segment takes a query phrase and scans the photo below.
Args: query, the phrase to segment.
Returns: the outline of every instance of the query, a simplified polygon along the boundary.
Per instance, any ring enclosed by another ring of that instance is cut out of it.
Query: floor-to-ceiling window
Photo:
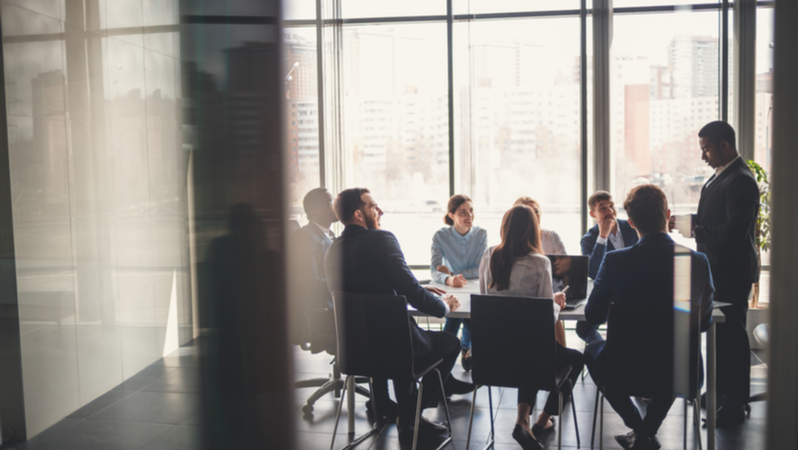
[[[321,111],[333,96],[341,101],[340,151],[329,147],[322,151],[342,160],[340,184],[325,180],[327,188],[369,186],[386,213],[382,226],[398,235],[410,265],[428,265],[428,244],[433,231],[441,226],[448,196],[461,193],[471,196],[476,208],[476,224],[489,230],[490,244],[498,242],[501,216],[519,195],[534,197],[543,205],[543,227],[558,231],[571,253],[578,253],[586,197],[597,188],[609,189],[620,204],[632,186],[652,182],[666,191],[673,213],[694,212],[702,185],[710,174],[697,151],[697,130],[710,121],[752,114],[756,122],[755,160],[769,167],[770,80],[772,2],[759,2],[756,51],[757,90],[755,111],[738,111],[744,107],[734,103],[732,67],[734,32],[732,7],[719,2],[624,0],[613,2],[608,111],[609,147],[593,149],[589,118],[606,106],[593,104],[592,85],[594,62],[591,55],[592,1],[444,1],[383,4],[363,1],[321,2],[334,12],[319,23],[340,28],[339,40],[319,44],[326,49],[337,46],[337,89],[327,89],[321,96]],[[306,2],[309,16],[287,15],[286,25],[316,28],[310,16],[312,2]],[[592,179],[592,167],[597,158],[611,160],[605,181]],[[317,74],[325,80],[333,75],[322,70]]]

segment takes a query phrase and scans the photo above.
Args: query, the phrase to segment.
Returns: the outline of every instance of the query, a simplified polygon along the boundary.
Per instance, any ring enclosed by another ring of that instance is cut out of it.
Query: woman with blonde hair
[[[553,294],[551,268],[550,260],[542,253],[538,220],[530,207],[520,205],[514,207],[504,215],[501,230],[501,243],[485,252],[480,265],[479,285],[481,294],[489,294],[519,297],[553,298],[553,321],[557,322],[559,311],[565,306],[565,297],[563,293]],[[537,437],[554,430],[554,421],[551,416],[558,414],[558,391],[551,391],[543,410],[532,428],[529,418],[538,390],[520,386],[518,390],[518,406],[516,423],[512,435],[515,440],[526,450],[538,450],[543,448]],[[583,369],[583,360],[581,352],[556,344],[556,362],[559,370],[569,365],[572,369],[569,378],[571,383],[564,383],[562,390],[565,400],[570,397],[571,389]]]
[[[540,228],[543,253],[551,255],[566,255],[567,253],[564,245],[560,237],[555,231],[543,229]],[[541,226],[541,208],[538,202],[530,197],[524,196],[519,198],[515,201],[514,206],[522,205],[530,207],[534,212],[538,220],[538,222]]]
[[[454,195],[448,200],[447,211],[444,221],[448,226],[437,231],[432,238],[431,253],[431,276],[434,281],[457,288],[465,286],[468,279],[477,279],[480,260],[487,246],[487,234],[485,230],[473,225],[474,216],[474,209],[471,199],[464,195]],[[470,371],[471,367],[471,331],[469,319],[463,319],[464,326],[461,339],[462,349],[461,363],[465,371]],[[462,323],[462,319],[447,318],[445,324],[444,330],[457,336]]]

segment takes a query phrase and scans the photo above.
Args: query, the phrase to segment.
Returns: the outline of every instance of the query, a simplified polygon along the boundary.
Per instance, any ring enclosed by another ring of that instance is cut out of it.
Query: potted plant
[[[766,171],[756,162],[748,159],[747,164],[759,184],[759,209],[757,217],[755,230],[756,236],[756,244],[758,252],[759,271],[761,266],[761,255],[763,251],[769,251],[771,243],[770,222],[770,202],[771,190]],[[757,325],[767,322],[768,318],[768,311],[763,304],[759,303],[760,289],[760,282],[758,280],[753,284],[752,295],[749,305],[747,324],[747,328],[751,343],[751,348],[760,348],[760,346],[755,340],[753,336],[753,330]]]

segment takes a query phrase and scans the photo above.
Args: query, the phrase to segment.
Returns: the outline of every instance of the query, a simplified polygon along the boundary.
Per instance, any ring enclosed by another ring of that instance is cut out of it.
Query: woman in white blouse
[[[566,255],[566,249],[560,237],[555,231],[542,229],[540,228],[543,253],[547,255]],[[524,196],[519,198],[515,201],[514,206],[522,205],[530,207],[534,212],[537,217],[539,223],[541,226],[541,208],[537,201],[527,196]]]
[[[542,252],[538,222],[533,210],[529,207],[520,205],[514,207],[504,215],[501,230],[501,243],[485,252],[480,265],[479,282],[481,294],[489,294],[520,297],[553,298],[553,320],[557,321],[559,311],[563,308],[565,300],[564,294],[560,293],[553,295],[550,260]],[[529,416],[537,394],[537,390],[522,387],[518,388],[518,408],[516,422],[512,436],[526,450],[543,448],[537,437],[554,429],[554,421],[551,416],[558,414],[558,394],[555,390],[551,392],[544,407],[535,424],[531,428]],[[569,386],[573,386],[583,368],[582,353],[557,344],[557,364],[559,369],[568,365],[573,366],[570,375],[571,384],[564,383],[562,393],[566,400],[571,395]]]

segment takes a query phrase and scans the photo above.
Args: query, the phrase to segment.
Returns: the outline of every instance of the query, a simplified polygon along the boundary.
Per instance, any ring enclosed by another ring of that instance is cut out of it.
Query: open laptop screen
[[[583,300],[587,297],[587,287],[589,256],[558,255],[545,255],[551,260],[551,268],[553,279],[553,293],[562,292],[568,285],[570,288],[566,294],[567,302]]]

